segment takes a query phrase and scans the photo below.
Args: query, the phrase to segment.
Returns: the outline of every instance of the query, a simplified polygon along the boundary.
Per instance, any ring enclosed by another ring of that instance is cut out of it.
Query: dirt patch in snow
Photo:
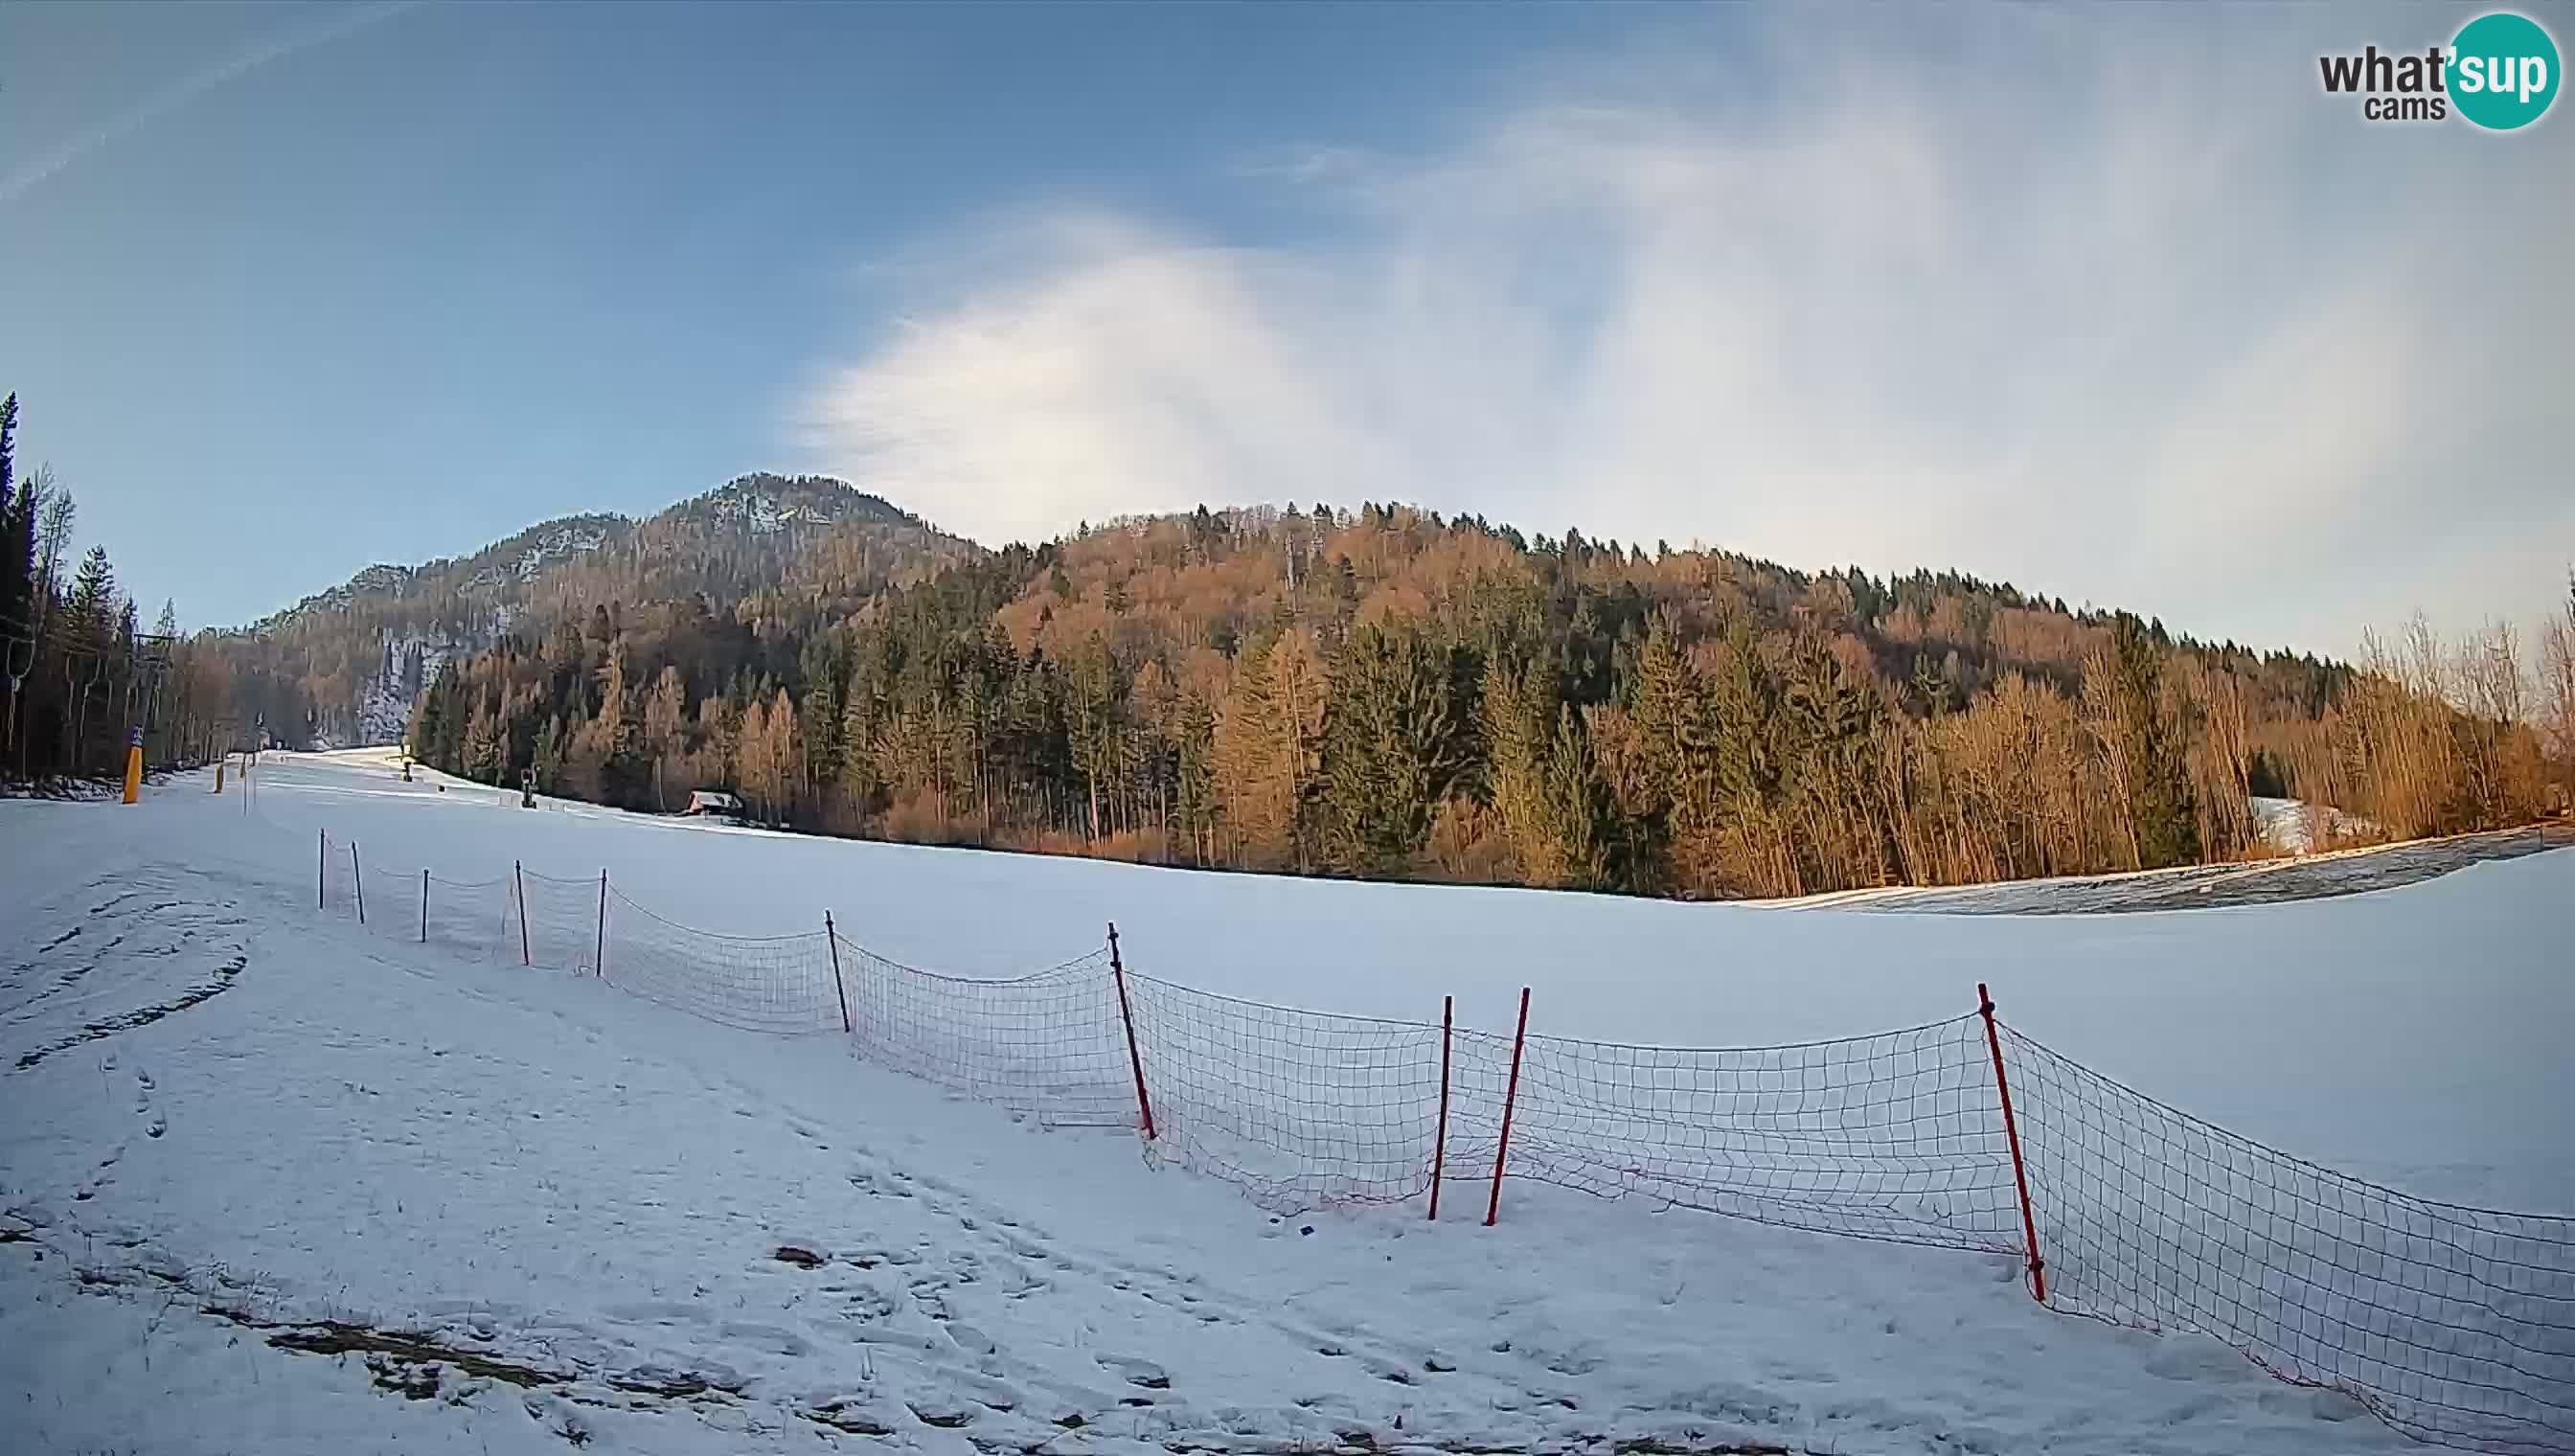
[[[424,1383],[413,1371],[444,1363],[467,1375],[492,1379],[527,1389],[567,1383],[571,1377],[479,1352],[448,1345],[423,1335],[389,1333],[369,1326],[335,1321],[277,1329],[265,1336],[273,1347],[301,1353],[368,1355],[379,1385],[422,1399],[436,1394],[440,1383],[433,1373]],[[238,1313],[225,1314],[238,1323],[253,1323]]]

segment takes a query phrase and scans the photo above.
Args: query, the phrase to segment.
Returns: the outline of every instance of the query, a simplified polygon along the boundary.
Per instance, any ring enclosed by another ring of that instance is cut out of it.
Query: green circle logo
[[[2477,17],[2461,29],[2453,40],[2446,81],[2452,101],[2461,116],[2482,129],[2505,131],[2526,127],[2548,111],[2560,85],[2559,51],[2546,30],[2525,15],[2497,11]]]

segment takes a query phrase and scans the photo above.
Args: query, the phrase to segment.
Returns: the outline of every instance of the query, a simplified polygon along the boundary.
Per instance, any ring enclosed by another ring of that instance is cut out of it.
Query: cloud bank
[[[2562,414],[2571,295],[2556,254],[2574,217],[2567,126],[2506,138],[2450,126],[2375,126],[2317,92],[2315,52],[2406,40],[2420,13],[2188,11],[1955,11],[1941,36],[1796,20],[1746,36],[1680,31],[1650,53],[1593,59],[1434,156],[1288,148],[1233,168],[1226,182],[1311,209],[1319,242],[1270,247],[1211,225],[1049,201],[981,221],[975,235],[924,247],[944,265],[907,272],[905,317],[873,346],[830,368],[796,415],[820,464],[984,541],[1049,538],[1087,519],[1224,504],[1401,499],[1550,532],[1717,545],[1801,566],[1956,567],[2046,593],[2157,612],[2181,630],[2337,652],[2420,605],[2451,627],[2497,612],[2527,619],[2560,594],[2575,532]]]

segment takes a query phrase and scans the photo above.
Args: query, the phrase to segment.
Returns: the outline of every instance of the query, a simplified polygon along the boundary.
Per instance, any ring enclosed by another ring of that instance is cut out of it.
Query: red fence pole
[[[1114,978],[1116,983],[1131,1056],[1131,1065],[1140,1107],[1143,1130],[1149,1141],[1156,1139],[1158,1135],[1141,1063],[1141,1053],[1136,1034],[1115,924],[1109,924],[1109,947],[1111,951]]]
[[[360,865],[358,844],[352,840],[351,847],[353,871],[353,882],[355,889],[358,920],[361,925],[365,924],[365,916],[363,892],[363,878]]]
[[[608,886],[608,871],[603,867],[600,884],[598,928],[595,955],[595,974],[604,980],[605,971],[604,939]]]
[[[1500,1125],[1492,1183],[1485,1226],[1493,1226],[1497,1220],[1498,1204],[1522,1058],[1530,990],[1524,986],[1520,994],[1518,1016],[1503,1113]]]
[[[2044,1265],[2039,1253],[2022,1152],[2000,1050],[1994,1007],[1985,983],[1978,982],[1979,1007],[1991,1053],[2009,1150],[2012,1158],[2016,1187],[2024,1225],[2026,1261],[2033,1298],[2044,1304],[2046,1299]]]
[[[430,889],[430,870],[425,867],[422,872],[421,928],[420,935],[421,943],[426,944]]]
[[[831,911],[826,910],[827,942],[829,946],[845,1033],[851,1033],[854,1029],[847,1000],[838,950],[837,932]]]
[[[1444,1148],[1449,1098],[1453,996],[1444,996],[1441,1029],[1441,1071],[1433,1166],[1427,1220],[1436,1221],[1444,1164]]]
[[[514,860],[513,877],[514,885],[517,890],[519,914],[522,932],[523,956],[523,966],[533,965],[527,923],[524,881],[521,861]]]

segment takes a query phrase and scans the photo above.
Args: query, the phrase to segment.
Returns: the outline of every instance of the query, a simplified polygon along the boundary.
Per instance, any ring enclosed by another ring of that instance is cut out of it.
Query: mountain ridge
[[[759,535],[796,527],[861,522],[935,530],[926,521],[880,497],[828,476],[788,476],[762,471],[742,474],[720,486],[641,518],[615,512],[574,513],[532,524],[467,555],[429,559],[414,565],[378,561],[342,582],[243,626],[213,629],[220,635],[257,635],[287,625],[301,615],[343,607],[362,598],[397,596],[416,582],[462,567],[479,567],[465,585],[472,589],[496,586],[511,572],[523,583],[536,577],[550,561],[595,550],[643,525],[690,520],[710,525],[732,524]],[[792,502],[780,499],[783,491],[802,499]]]
[[[204,637],[245,681],[253,713],[275,727],[304,726],[303,736],[317,744],[382,743],[397,739],[413,700],[444,663],[492,648],[513,633],[538,633],[606,601],[644,602],[696,597],[719,609],[779,591],[852,601],[983,552],[976,544],[939,531],[917,515],[833,477],[750,472],[643,518],[608,512],[579,513],[538,522],[472,553],[409,564],[377,563],[244,627],[212,630]]]

